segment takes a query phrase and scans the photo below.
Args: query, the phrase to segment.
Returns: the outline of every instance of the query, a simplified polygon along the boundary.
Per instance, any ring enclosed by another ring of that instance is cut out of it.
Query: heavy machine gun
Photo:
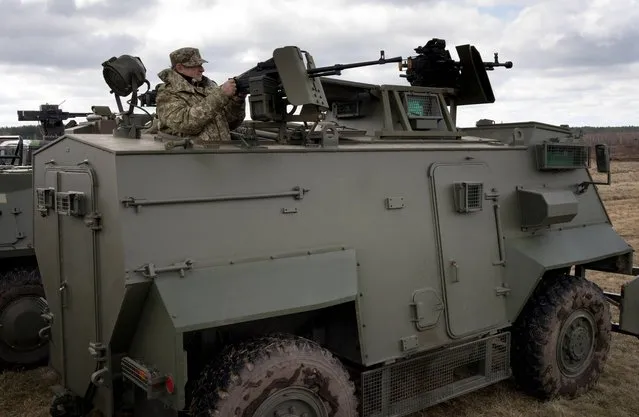
[[[450,52],[446,49],[446,41],[442,39],[433,38],[424,45],[413,49],[419,55],[407,58],[406,62],[402,64],[402,68],[406,68],[408,72],[399,76],[406,78],[411,85],[416,86],[449,87],[459,87],[458,82],[463,65],[461,61],[454,61],[451,56]],[[498,59],[498,53],[494,53],[494,62],[482,62],[485,70],[493,70],[497,67],[504,67],[508,69],[512,68],[513,64],[510,60],[501,64]],[[468,53],[462,53],[463,59],[468,60]],[[466,49],[465,46],[457,47],[458,51]],[[472,58],[479,58],[479,55],[473,53]]]
[[[65,126],[62,122],[70,118],[81,117],[85,117],[93,113],[75,112],[67,112],[60,110],[59,105],[51,104],[40,104],[40,110],[18,110],[17,113],[19,121],[40,121],[40,128],[43,140],[48,141],[56,139],[64,134]]]
[[[406,73],[399,76],[407,79],[411,86],[443,88],[450,88],[456,90],[456,105],[492,103],[495,99],[486,71],[491,71],[498,67],[512,68],[513,64],[510,60],[501,64],[498,59],[498,53],[494,53],[494,62],[483,62],[475,47],[468,45],[461,45],[456,48],[461,61],[454,61],[446,47],[446,41],[438,38],[433,38],[424,45],[414,49],[418,55],[409,58],[399,67],[406,69]]]
[[[385,58],[384,51],[381,51],[379,60],[341,64],[323,67],[316,67],[311,55],[301,49],[285,47],[276,49],[271,59],[259,63],[254,67],[234,78],[236,81],[238,94],[250,94],[249,102],[252,120],[265,122],[308,121],[307,118],[296,117],[286,110],[286,105],[326,108],[330,108],[337,100],[335,94],[330,93],[338,81],[324,78],[333,75],[341,75],[342,70],[346,69],[397,62],[400,70],[406,69],[406,73],[399,76],[406,78],[411,87],[423,87],[436,94],[441,93],[452,110],[454,120],[456,105],[492,103],[495,99],[491,84],[486,72],[499,67],[510,69],[514,64],[510,61],[500,63],[496,52],[494,62],[483,62],[477,49],[471,45],[460,45],[456,47],[460,60],[453,60],[444,39],[433,38],[424,45],[414,49],[417,55],[405,59],[401,57]],[[364,89],[357,94],[366,94]]]
[[[312,56],[306,51],[291,47],[284,47],[275,50],[272,58],[258,64],[254,67],[234,78],[236,82],[238,95],[250,94],[249,100],[251,112],[251,119],[259,121],[285,121],[287,115],[286,108],[288,104],[296,105],[314,104],[320,106],[329,106],[321,90],[321,84],[318,78],[333,75],[341,75],[341,71],[347,69],[391,63],[401,63],[403,57],[385,58],[384,50],[380,51],[380,58],[376,60],[343,64],[338,64],[322,67],[316,67]],[[304,57],[307,65],[303,65]]]
[[[334,75],[341,75],[342,70],[347,69],[391,63],[396,62],[398,63],[402,61],[402,56],[386,59],[384,51],[380,50],[380,59],[369,61],[359,62],[347,64],[336,64],[331,66],[321,67],[315,67],[311,56],[305,51],[300,51],[308,61],[306,73],[311,78]],[[271,81],[276,82],[278,78],[278,70],[273,58],[259,63],[254,67],[234,78],[236,82],[238,96],[250,93],[251,80],[257,81],[261,84],[262,77],[268,77]]]

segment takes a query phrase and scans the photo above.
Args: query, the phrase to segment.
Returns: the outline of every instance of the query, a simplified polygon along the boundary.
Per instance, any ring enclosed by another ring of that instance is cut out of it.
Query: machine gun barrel
[[[508,69],[512,68],[514,66],[513,65],[512,61],[508,61],[501,63],[499,62],[498,58],[498,54],[496,51],[494,54],[494,62],[485,62],[483,63],[486,70],[494,70],[495,67],[504,67]]]
[[[386,59],[384,55],[383,49],[380,53],[380,57],[378,60],[368,61],[346,64],[336,64],[331,66],[321,67],[311,69],[307,70],[307,74],[311,77],[325,76],[332,75],[341,75],[342,70],[346,69],[369,66],[376,65],[381,65],[394,62],[399,62],[400,64],[403,60],[401,56]]]
[[[47,111],[31,110],[18,110],[17,113],[19,121],[36,121],[59,120],[65,120],[69,118],[82,117],[86,117],[92,113],[76,112]]]
[[[379,59],[375,60],[345,64],[339,64],[323,67],[311,68],[306,70],[307,75],[312,78],[316,77],[334,75],[341,75],[341,71],[346,69],[369,66],[376,65],[381,65],[394,62],[401,63],[402,57],[385,58],[383,50],[381,50]],[[249,88],[249,78],[259,76],[272,76],[277,74],[278,70],[273,58],[259,63],[254,67],[247,71],[233,78],[236,83],[237,93],[242,94],[248,92]]]

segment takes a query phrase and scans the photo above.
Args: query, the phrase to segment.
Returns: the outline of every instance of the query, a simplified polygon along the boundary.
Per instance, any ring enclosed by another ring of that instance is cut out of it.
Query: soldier
[[[201,58],[199,49],[185,46],[170,53],[171,68],[164,69],[157,76],[165,83],[159,86],[156,100],[157,128],[161,133],[182,137],[190,137],[194,144],[204,145],[223,140],[231,140],[230,131],[234,130],[240,126],[245,116],[244,95],[237,96],[235,82],[232,78],[220,86],[202,74],[204,70],[202,64],[209,62]]]

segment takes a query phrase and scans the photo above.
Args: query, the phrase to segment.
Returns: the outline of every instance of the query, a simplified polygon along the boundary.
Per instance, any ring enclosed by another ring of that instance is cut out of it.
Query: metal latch
[[[98,213],[94,212],[87,214],[84,218],[84,222],[86,226],[93,230],[101,230],[102,228],[102,215]]]
[[[166,272],[172,272],[177,271],[182,279],[185,275],[185,270],[189,270],[192,269],[193,261],[188,259],[183,262],[178,263],[164,267],[156,267],[153,263],[149,263],[135,270],[135,272],[141,273],[144,277],[149,278],[156,278],[159,273]]]
[[[37,209],[41,214],[42,216],[46,216],[49,210],[54,208],[55,194],[55,190],[52,186],[47,188],[36,188]]]

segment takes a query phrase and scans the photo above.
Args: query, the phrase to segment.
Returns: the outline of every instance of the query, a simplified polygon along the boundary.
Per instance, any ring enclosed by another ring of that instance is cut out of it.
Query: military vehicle
[[[82,113],[64,112],[56,104],[42,104],[38,110],[17,110],[18,121],[38,121],[40,130],[40,138],[26,139],[15,135],[1,138],[0,147],[0,351],[0,366],[14,368],[38,366],[47,362],[49,352],[46,339],[39,331],[46,323],[41,316],[46,309],[46,301],[33,244],[33,218],[32,157],[33,151],[63,134],[66,128],[72,125],[63,123],[66,119],[86,116],[88,121],[75,126],[75,130],[99,127],[103,117],[90,112]],[[94,112],[100,113],[101,107],[95,105]]]
[[[524,390],[544,398],[579,395],[595,385],[604,367],[613,331],[638,335],[639,281],[630,279],[619,294],[606,294],[585,276],[586,269],[633,275],[633,249],[613,228],[595,185],[610,184],[610,160],[607,146],[589,147],[564,128],[538,123],[480,125],[463,134],[456,125],[457,106],[495,102],[487,71],[513,63],[484,62],[474,45],[456,46],[460,61],[453,60],[442,39],[433,39],[410,56],[349,64],[317,67],[311,54],[293,45],[274,49],[272,57],[237,77],[239,89],[249,93],[250,118],[232,140],[207,145],[192,137],[144,134],[132,111],[147,72],[141,58],[124,54],[103,62],[103,76],[117,102],[121,121],[112,134],[66,134],[34,153],[35,221],[36,250],[48,299],[51,366],[62,376],[51,407],[51,416],[275,416],[298,417],[403,416],[514,376]],[[376,85],[329,77],[349,68],[395,62],[409,84]],[[607,181],[594,181],[589,171],[592,155]],[[621,306],[621,322],[612,323],[609,302]],[[127,110],[120,101],[131,94]]]
[[[44,322],[40,316],[45,311],[44,292],[38,274],[32,238],[33,200],[32,176],[31,167],[24,165],[30,157],[31,141],[19,137],[3,140],[0,144],[0,368],[44,364],[48,356],[48,348],[45,340],[41,339],[38,334]]]

